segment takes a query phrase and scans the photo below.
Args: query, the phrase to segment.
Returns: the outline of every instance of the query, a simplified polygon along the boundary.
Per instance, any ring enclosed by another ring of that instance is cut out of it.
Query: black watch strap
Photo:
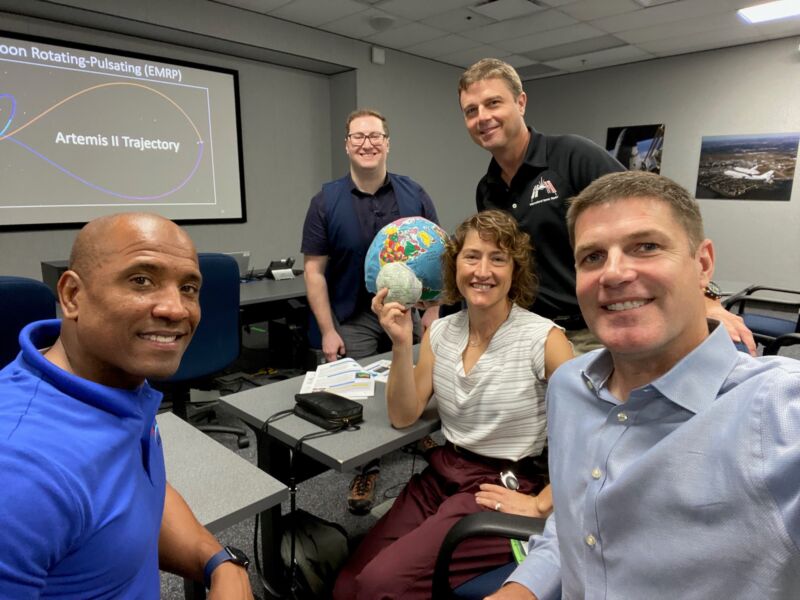
[[[232,546],[226,546],[207,561],[204,570],[204,583],[206,588],[210,590],[211,584],[211,577],[214,570],[220,565],[225,562],[231,562],[246,569],[248,568],[250,561],[246,554],[242,551]]]
[[[722,295],[722,291],[720,287],[713,281],[709,281],[707,285],[704,290],[705,296],[713,300],[717,300],[721,299]]]

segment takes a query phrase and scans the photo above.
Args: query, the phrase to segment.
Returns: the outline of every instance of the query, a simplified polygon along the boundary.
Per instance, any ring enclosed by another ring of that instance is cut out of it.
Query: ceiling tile
[[[495,47],[487,45],[483,45],[477,47],[446,55],[439,57],[438,60],[466,68],[483,58],[489,57],[496,58],[503,58],[509,54]]]
[[[266,13],[290,2],[293,0],[210,0],[214,3],[226,5],[262,13]]]
[[[453,33],[457,33],[482,26],[494,23],[493,20],[472,11],[466,8],[460,8],[423,19],[421,22],[430,26]]]
[[[528,0],[488,0],[474,5],[470,9],[480,14],[486,16],[497,21],[503,21],[523,17],[543,10],[543,7],[536,4]]]
[[[328,31],[353,38],[360,39],[377,33],[375,27],[371,24],[371,20],[377,18],[387,18],[395,21],[390,28],[396,27],[400,27],[410,22],[409,21],[389,14],[374,8],[368,8],[362,12],[328,23],[319,26],[319,28]]]
[[[506,21],[464,32],[464,35],[481,42],[488,43],[520,37],[537,32],[564,27],[576,23],[575,19],[555,10],[548,10],[523,18]]]
[[[552,7],[557,7],[569,4],[575,2],[575,0],[537,0],[538,3]]]
[[[271,16],[314,27],[346,17],[367,10],[366,6],[353,0],[327,0],[323,3],[316,0],[295,0],[290,3],[270,12]]]
[[[580,1],[565,5],[560,8],[561,11],[575,18],[583,21],[587,21],[620,14],[640,9],[642,7],[632,0],[604,0],[600,2],[596,0],[580,0]]]
[[[389,29],[364,38],[367,42],[383,45],[391,48],[404,49],[410,46],[445,36],[445,32],[416,22],[412,22],[402,26]]]
[[[579,23],[570,26],[532,34],[517,38],[495,42],[496,45],[512,52],[523,52],[565,43],[569,43],[591,38],[608,35],[603,31],[586,24]]]
[[[622,47],[610,49],[546,62],[547,66],[567,71],[578,71],[598,68],[653,58],[648,52],[632,46],[626,46]]]
[[[520,78],[524,81],[563,73],[565,71],[543,64],[533,64],[531,65],[517,69]]]
[[[717,14],[648,27],[636,29],[618,33],[616,36],[632,44],[637,44],[641,42],[680,37],[697,33],[719,29],[740,29],[744,30],[748,27],[738,19],[733,11],[725,14]]]
[[[527,57],[520,55],[513,54],[502,58],[506,62],[516,69],[518,69],[534,64],[534,61]]]
[[[523,53],[526,56],[538,62],[547,62],[562,58],[586,54],[608,49],[621,47],[627,45],[625,42],[611,35],[598,37],[560,45],[551,46]]]
[[[448,35],[406,48],[406,51],[423,56],[434,58],[466,50],[480,45],[480,43],[458,35]]]
[[[755,26],[757,30],[768,38],[781,37],[791,35],[800,35],[800,17],[791,19],[782,20],[759,24]]]
[[[419,21],[434,15],[450,11],[454,9],[463,8],[476,4],[479,0],[384,0],[380,5],[381,10],[411,20]]]
[[[708,32],[700,32],[688,35],[672,38],[639,43],[638,47],[657,56],[666,56],[748,43],[759,41],[759,32],[737,29],[724,29]]]
[[[679,0],[673,3],[652,7],[592,21],[593,25],[608,32],[612,33],[645,27],[655,26],[717,13],[723,13],[729,10],[728,0]]]

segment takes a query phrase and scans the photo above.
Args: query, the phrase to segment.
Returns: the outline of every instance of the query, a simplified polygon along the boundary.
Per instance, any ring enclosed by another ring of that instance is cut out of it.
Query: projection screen
[[[238,106],[238,76],[234,71],[46,40],[1,34],[0,45],[0,229],[32,229],[73,226],[105,214],[133,210],[153,211],[180,222],[241,222],[246,220]]]

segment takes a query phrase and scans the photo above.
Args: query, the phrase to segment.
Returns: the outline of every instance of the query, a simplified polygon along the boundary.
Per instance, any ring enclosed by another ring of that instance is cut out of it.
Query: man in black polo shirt
[[[626,169],[599,146],[587,139],[576,135],[544,135],[527,126],[524,119],[527,98],[518,75],[512,66],[498,59],[484,58],[462,73],[458,87],[460,104],[468,131],[474,142],[489,151],[493,156],[487,172],[477,185],[477,210],[496,208],[510,212],[530,236],[535,249],[539,287],[532,311],[552,319],[564,328],[577,354],[599,347],[599,343],[587,329],[580,312],[575,293],[575,268],[565,218],[569,200],[601,175]],[[707,314],[724,323],[734,341],[743,341],[753,354],[756,348],[751,333],[740,318],[725,311],[713,289],[708,289]]]

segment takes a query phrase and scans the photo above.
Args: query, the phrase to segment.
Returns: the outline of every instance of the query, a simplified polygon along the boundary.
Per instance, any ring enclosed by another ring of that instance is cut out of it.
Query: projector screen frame
[[[138,60],[152,61],[162,65],[183,67],[227,75],[231,77],[235,126],[238,177],[239,181],[240,216],[232,217],[192,218],[174,218],[164,215],[180,225],[203,225],[247,222],[247,213],[242,135],[242,128],[239,83],[239,73],[237,69],[180,59],[166,58],[151,54],[120,49],[45,36],[32,35],[0,29],[0,37],[30,43],[38,43],[89,52],[105,54]],[[0,220],[0,232],[21,231],[39,231],[73,229],[80,228],[92,219],[85,220],[72,220],[68,222],[24,223],[6,224]],[[152,205],[148,205],[142,210],[161,214]],[[132,207],[126,206],[115,212],[137,211]]]

